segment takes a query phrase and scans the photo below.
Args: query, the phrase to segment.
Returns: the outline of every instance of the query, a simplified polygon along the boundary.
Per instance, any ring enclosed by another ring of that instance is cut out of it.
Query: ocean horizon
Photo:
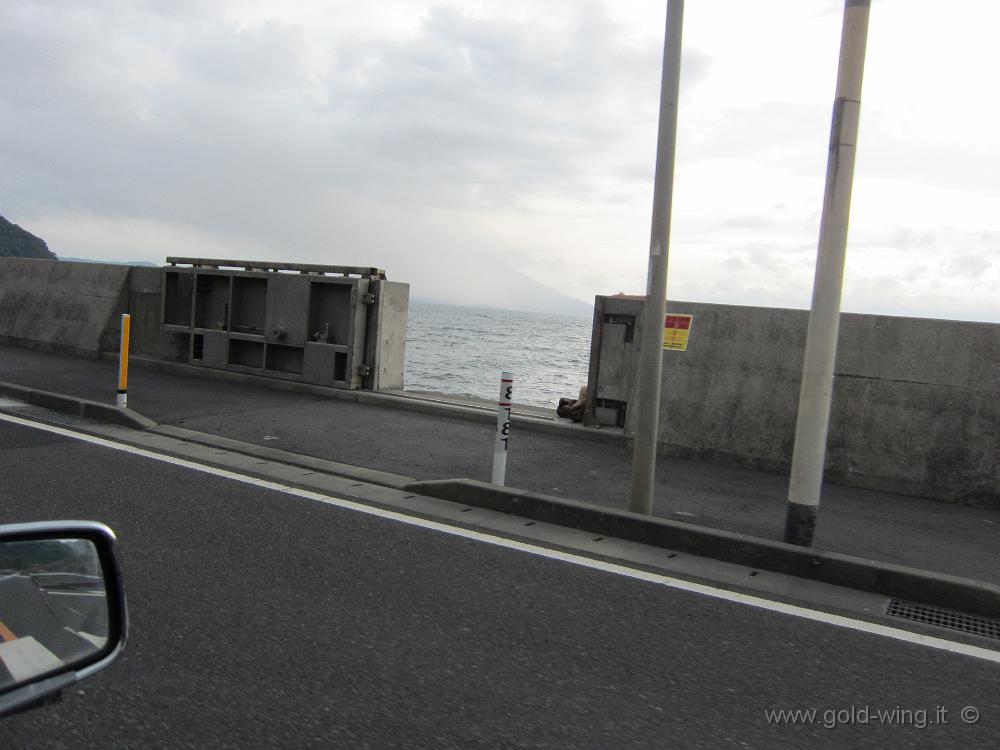
[[[410,302],[405,355],[404,389],[495,400],[499,392],[499,378],[502,371],[514,372],[514,403],[554,409],[561,397],[575,396],[586,382],[589,363],[592,317],[563,313],[543,313],[434,303],[417,299]]]

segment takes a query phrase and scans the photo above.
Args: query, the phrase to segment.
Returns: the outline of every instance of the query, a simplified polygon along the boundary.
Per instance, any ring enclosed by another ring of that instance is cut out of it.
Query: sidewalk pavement
[[[134,364],[129,375],[129,407],[156,422],[422,480],[458,478],[490,480],[495,425],[448,415],[448,396],[438,396],[441,408],[424,404],[425,412],[335,398],[312,387],[308,393],[290,391],[287,384],[235,382],[214,377],[194,368],[174,368],[183,374]],[[814,546],[820,549],[1000,584],[1000,563],[996,551],[1000,519],[998,511],[825,484]],[[788,477],[662,456],[658,460],[653,515],[774,540],[782,539]],[[610,440],[595,440],[581,428],[535,430],[513,425],[506,480],[509,486],[627,510],[631,452]],[[113,405],[117,384],[117,362],[0,346],[0,381]],[[525,412],[541,417],[546,412],[524,407]]]

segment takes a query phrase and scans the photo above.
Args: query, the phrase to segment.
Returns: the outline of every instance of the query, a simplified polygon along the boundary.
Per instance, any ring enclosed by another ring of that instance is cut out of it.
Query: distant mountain
[[[41,259],[57,259],[56,255],[49,250],[45,241],[0,216],[0,257],[36,258]]]
[[[539,282],[516,270],[503,266],[490,269],[493,274],[489,276],[480,268],[470,265],[466,267],[468,283],[458,285],[436,278],[411,280],[411,298],[417,301],[456,306],[481,307],[514,311],[561,314],[587,317],[593,315],[593,303],[568,296],[557,289]]]
[[[508,309],[535,312],[588,316],[593,315],[593,302],[587,302],[567,295],[552,286],[540,283],[517,271],[508,269],[506,273],[506,283],[497,290],[499,298],[492,300],[483,300],[482,304]]]
[[[537,296],[529,298],[508,295],[500,298],[485,295],[481,301],[467,296],[447,298],[419,292],[410,297],[411,302],[423,304],[491,309],[509,311],[578,316],[576,317],[587,317],[593,315],[593,306],[579,300],[561,295],[553,295],[549,297]]]

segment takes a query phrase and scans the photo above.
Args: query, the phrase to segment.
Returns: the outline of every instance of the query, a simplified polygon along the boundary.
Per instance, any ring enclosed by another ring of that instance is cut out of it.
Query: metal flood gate
[[[587,391],[589,396],[584,416],[584,423],[589,426],[602,425],[625,427],[629,403],[632,399],[637,374],[644,298],[636,297],[598,295],[595,301]]]
[[[409,287],[404,283],[386,281],[384,271],[376,268],[169,257],[163,271],[162,324],[170,335],[181,339],[179,348],[190,364],[342,388],[389,389],[402,387],[404,349]]]

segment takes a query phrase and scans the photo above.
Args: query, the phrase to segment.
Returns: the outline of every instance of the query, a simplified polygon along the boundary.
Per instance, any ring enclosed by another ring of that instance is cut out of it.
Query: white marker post
[[[501,372],[500,394],[498,399],[497,420],[497,427],[492,476],[492,483],[499,486],[503,486],[505,482],[506,463],[510,430],[513,383],[513,374],[509,372]]]
[[[127,407],[128,368],[130,330],[130,314],[123,314],[121,321],[120,354],[118,388],[116,399],[116,405],[120,407]]]

